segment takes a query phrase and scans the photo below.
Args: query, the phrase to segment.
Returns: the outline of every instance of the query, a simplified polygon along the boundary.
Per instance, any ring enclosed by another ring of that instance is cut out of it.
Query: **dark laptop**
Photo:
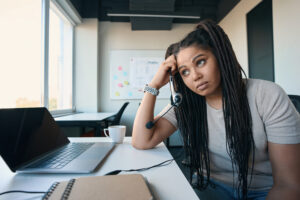
[[[94,171],[101,162],[113,148],[115,144],[110,142],[90,143],[81,142],[77,143],[70,142],[66,136],[61,131],[54,119],[46,108],[16,108],[12,109],[0,109],[0,154],[10,169],[14,172],[41,173],[89,173]]]

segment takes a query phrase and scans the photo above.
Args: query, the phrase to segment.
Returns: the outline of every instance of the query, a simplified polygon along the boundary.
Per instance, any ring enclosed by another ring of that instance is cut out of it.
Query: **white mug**
[[[110,137],[112,141],[112,142],[119,143],[123,143],[124,138],[125,136],[126,130],[126,126],[122,125],[117,125],[113,126],[109,126],[108,129],[104,129],[104,133],[106,137]],[[109,131],[109,135],[108,136],[107,131]]]

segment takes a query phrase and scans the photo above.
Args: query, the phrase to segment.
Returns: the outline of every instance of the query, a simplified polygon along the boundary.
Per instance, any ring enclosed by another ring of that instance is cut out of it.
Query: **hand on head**
[[[169,56],[168,56],[164,62],[162,62],[157,72],[152,80],[149,84],[149,86],[159,89],[169,82],[169,71],[170,69],[173,75],[177,72],[177,65],[175,56],[173,54]]]

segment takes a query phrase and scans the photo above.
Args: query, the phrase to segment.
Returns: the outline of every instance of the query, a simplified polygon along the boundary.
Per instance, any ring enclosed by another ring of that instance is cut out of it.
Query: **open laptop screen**
[[[46,153],[64,145],[70,142],[68,139],[60,130],[60,129],[49,112],[46,108],[15,108],[13,109],[0,109],[0,154],[12,171],[16,171],[18,167]]]

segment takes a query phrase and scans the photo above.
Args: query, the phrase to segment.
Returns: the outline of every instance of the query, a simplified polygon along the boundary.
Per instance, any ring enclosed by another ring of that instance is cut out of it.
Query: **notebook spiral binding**
[[[42,200],[48,200],[55,189],[59,184],[59,182],[54,182],[52,185],[42,198]]]
[[[70,180],[67,185],[61,197],[61,200],[67,200],[71,192],[71,191],[76,179],[70,179]],[[46,193],[42,198],[42,200],[49,200],[49,199],[54,191],[57,187],[59,184],[59,182],[56,182],[52,184],[52,185]]]
[[[71,192],[73,186],[75,182],[75,179],[71,179],[68,183],[65,190],[64,189],[64,193],[62,195],[61,200],[67,200]]]

